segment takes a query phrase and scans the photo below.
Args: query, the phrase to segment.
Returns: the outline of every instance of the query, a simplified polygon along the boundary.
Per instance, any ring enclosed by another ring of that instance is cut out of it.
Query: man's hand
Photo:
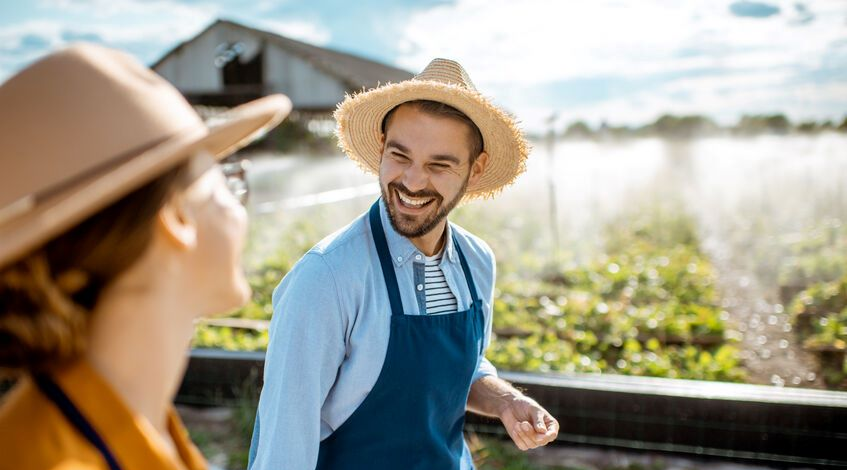
[[[553,441],[557,437],[559,429],[559,423],[544,409],[534,400],[524,395],[505,381],[497,377],[487,376],[476,381],[471,387],[468,402],[468,409],[476,413],[501,419],[508,433],[517,446],[522,450],[528,450],[545,445]]]
[[[535,401],[523,395],[518,395],[502,411],[500,418],[509,435],[518,448],[525,451],[546,445],[556,439],[559,429],[559,422]]]

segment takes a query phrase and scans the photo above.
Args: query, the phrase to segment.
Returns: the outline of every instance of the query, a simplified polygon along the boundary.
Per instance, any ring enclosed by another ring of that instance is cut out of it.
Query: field
[[[493,340],[488,356],[499,368],[517,370],[607,373],[841,388],[845,305],[826,304],[830,310],[808,313],[800,305],[833,290],[847,267],[847,180],[847,163],[839,150],[847,145],[843,136],[807,138],[705,139],[691,144],[647,139],[622,144],[569,143],[557,150],[536,150],[526,175],[496,200],[471,203],[459,208],[451,219],[488,241],[498,258]],[[339,157],[295,160],[258,159],[252,180],[254,217],[246,262],[254,290],[253,302],[232,316],[257,322],[200,326],[195,339],[195,346],[255,350],[266,348],[271,291],[302,253],[314,243],[365,210],[376,195],[372,187],[368,196],[285,210],[264,210],[277,200],[302,202],[303,196],[344,186],[362,188],[375,181]],[[802,160],[790,159],[788,153],[802,155]]]
[[[685,144],[646,139],[623,144],[568,143],[553,152],[536,150],[526,175],[496,200],[475,202],[460,207],[450,219],[488,241],[497,256],[498,275],[494,306],[494,337],[487,356],[502,370],[528,370],[541,372],[623,374],[840,389],[847,389],[844,357],[847,317],[847,140],[841,135],[811,138],[708,139]],[[257,158],[251,180],[251,232],[245,263],[254,292],[252,301],[237,312],[198,327],[193,345],[238,350],[262,350],[267,347],[271,291],[312,244],[366,210],[377,194],[373,178],[362,174],[345,160],[336,156],[323,158]],[[498,441],[476,440],[475,454],[482,469],[545,469]],[[234,450],[228,452],[231,468],[243,467],[254,403],[235,413],[245,433],[228,431]],[[337,198],[340,193],[364,196]],[[336,202],[315,205],[321,198]],[[214,447],[216,440],[199,435]]]
[[[616,225],[629,227],[627,231],[608,227],[604,254],[580,266],[564,258],[547,261],[526,255],[513,262],[511,256],[500,256],[494,307],[494,337],[487,357],[498,367],[507,370],[578,372],[599,372],[734,381],[744,379],[731,338],[725,337],[727,313],[721,310],[711,265],[700,251],[690,220],[675,215],[668,208],[646,217],[636,217]],[[254,291],[253,301],[234,316],[265,321],[271,317],[270,296],[279,279],[310,244],[309,235],[318,233],[304,221],[293,222],[291,234],[298,234],[272,257],[252,272],[250,278]],[[197,330],[195,346],[245,350],[261,350],[267,346],[267,330],[206,325]],[[463,226],[473,226],[481,216],[468,206],[455,216]]]

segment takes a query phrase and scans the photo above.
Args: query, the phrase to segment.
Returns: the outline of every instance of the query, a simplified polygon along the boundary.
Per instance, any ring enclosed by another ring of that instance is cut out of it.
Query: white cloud
[[[162,45],[172,45],[196,33],[204,26],[212,22],[220,13],[220,7],[209,3],[196,3],[188,4],[173,0],[40,0],[40,5],[53,11],[64,11],[69,17],[52,15],[50,20],[32,21],[30,25],[52,22],[51,31],[55,30],[97,35],[105,42],[116,47],[129,43],[148,43],[156,47]]]
[[[534,128],[554,110],[569,115],[582,111],[585,117],[612,116],[625,122],[681,109],[696,112],[738,115],[747,105],[759,107],[769,99],[772,107],[784,104],[808,115],[810,110],[800,109],[787,85],[789,79],[822,66],[828,49],[837,41],[847,40],[847,5],[838,0],[807,0],[808,13],[795,8],[796,1],[769,1],[780,7],[780,13],[766,19],[742,18],[730,14],[730,0],[664,0],[564,2],[545,0],[460,0],[454,5],[445,5],[412,15],[402,36],[400,65],[418,71],[433,57],[455,58],[464,64],[478,86],[508,106]],[[529,102],[512,90],[577,79],[594,79],[604,77],[634,80],[657,79],[657,90],[636,91],[597,103],[559,111],[554,105]],[[818,98],[806,101],[811,104],[825,102],[824,93],[833,93],[841,89],[809,87],[808,91]],[[801,18],[814,15],[814,21],[799,25]],[[671,99],[681,93],[689,95],[687,100]]]
[[[433,56],[455,57],[466,63],[480,82],[531,83],[610,74],[618,76],[638,76],[706,67],[745,68],[751,65],[771,65],[789,63],[810,64],[829,42],[845,37],[844,24],[847,11],[842,4],[826,1],[818,2],[820,13],[813,27],[789,26],[787,18],[755,19],[734,17],[727,8],[730,1],[694,0],[683,2],[663,0],[644,0],[626,3],[608,0],[575,3],[532,0],[517,2],[506,0],[460,0],[456,5],[445,5],[413,15],[404,33],[403,42],[405,54],[398,62],[412,69],[420,69]],[[685,52],[702,50],[704,55],[685,57]]]
[[[728,9],[733,0],[597,0],[578,2],[547,0],[459,0],[453,4],[409,11],[399,21],[386,24],[399,45],[398,66],[417,71],[436,56],[461,60],[480,89],[523,119],[531,130],[543,129],[543,119],[557,111],[563,120],[576,117],[638,124],[665,112],[708,113],[723,121],[731,121],[741,113],[768,109],[783,110],[797,116],[840,114],[847,106],[840,86],[830,84],[847,65],[847,4],[842,0],[761,0],[779,7],[780,12],[764,19],[735,17]],[[0,28],[0,78],[43,53],[66,43],[70,36],[89,37],[130,51],[149,63],[182,40],[190,38],[217,17],[232,14],[260,28],[322,46],[345,34],[329,27],[349,27],[312,20],[313,16],[276,16],[270,13],[278,5],[270,0],[239,1],[119,0],[39,0],[41,14],[32,20]],[[366,44],[368,34],[359,35],[363,44],[349,44],[349,49],[389,46]],[[380,15],[378,6],[366,14]]]
[[[51,46],[59,43],[61,40],[62,25],[53,21],[40,20],[38,21],[31,21],[2,28],[0,28],[0,51],[6,54],[21,50],[25,45],[26,37],[37,37],[41,38]]]
[[[404,33],[405,54],[399,62],[411,68],[421,68],[432,56],[451,56],[462,60],[484,81],[533,82],[611,74],[619,76],[633,76],[694,69],[706,66],[733,68],[791,62],[812,63],[816,54],[831,41],[846,37],[844,29],[845,7],[831,2],[818,2],[824,7],[813,27],[790,27],[786,18],[760,19],[738,18],[729,14],[728,1],[695,0],[683,2],[660,0],[642,0],[625,4],[618,1],[602,0],[591,2],[554,2],[547,0],[529,0],[519,3],[506,0],[461,0],[455,5],[446,5],[413,15]],[[703,50],[704,56],[682,57],[685,51]]]
[[[177,1],[167,0],[40,0],[39,4],[45,7],[88,15],[98,18],[105,18],[118,16],[137,15],[158,17],[159,20],[166,20],[172,18],[185,18],[200,15],[204,16],[218,12],[220,8],[212,3],[200,3],[188,4]],[[160,15],[169,15],[164,18]]]
[[[316,45],[326,45],[331,40],[331,32],[326,28],[314,22],[297,20],[287,21],[263,20],[256,24],[260,28],[288,37],[310,43]]]
[[[0,81],[47,51],[56,49],[76,40],[98,40],[109,46],[126,50],[135,54],[143,61],[150,62],[175,44],[194,35],[217,16],[216,7],[204,4],[188,5],[173,1],[159,0],[151,1],[129,0],[41,0],[40,5],[51,12],[39,18],[0,28],[0,52],[4,53],[0,61]]]
[[[724,125],[734,124],[741,114],[756,114],[785,113],[796,121],[833,119],[840,122],[847,112],[847,83],[811,84],[800,85],[786,89],[781,83],[769,86],[765,83],[752,85],[748,77],[729,80],[730,84],[725,84],[722,79],[703,79],[687,84],[674,84],[670,93],[660,90],[639,92],[627,96],[561,110],[559,122],[560,126],[577,119],[584,119],[595,125],[605,121],[615,125],[637,125],[651,122],[664,113],[687,114],[706,114]],[[542,129],[542,118],[549,114],[549,109],[529,106],[525,120],[533,129]],[[689,95],[685,100],[674,98],[673,93],[685,92]]]
[[[107,18],[112,20],[149,18],[154,21],[134,21],[129,29],[117,21],[112,21],[98,28],[111,40],[120,41],[135,40],[139,38],[150,38],[158,42],[174,40],[198,32],[201,27],[211,22],[218,17],[226,17],[222,2],[198,2],[186,3],[175,0],[40,0],[43,5],[102,19]],[[260,27],[287,36],[320,45],[328,43],[331,37],[330,31],[317,23],[303,20],[277,20],[262,18],[255,23]],[[271,1],[258,1],[250,5],[259,13],[266,12],[277,4]],[[85,29],[90,31],[91,25]]]

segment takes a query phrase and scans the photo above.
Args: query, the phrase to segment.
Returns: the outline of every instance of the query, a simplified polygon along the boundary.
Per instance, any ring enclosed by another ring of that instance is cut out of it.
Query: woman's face
[[[225,177],[210,155],[200,154],[191,163],[203,174],[188,187],[183,195],[186,209],[196,227],[196,245],[188,258],[188,270],[192,276],[191,283],[201,295],[200,300],[203,304],[202,315],[209,315],[226,312],[244,305],[251,295],[251,289],[246,279],[241,263],[241,255],[245,242],[247,230],[247,215],[245,209],[227,187]]]

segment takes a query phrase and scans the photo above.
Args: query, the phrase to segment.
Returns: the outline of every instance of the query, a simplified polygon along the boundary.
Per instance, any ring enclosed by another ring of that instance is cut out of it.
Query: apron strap
[[[473,303],[477,303],[479,299],[477,293],[474,281],[469,266],[460,246],[454,230],[454,233],[452,238],[454,246],[459,256],[461,265],[470,291]]]
[[[400,293],[392,258],[387,244],[381,219],[379,204],[379,198],[372,206],[369,212],[370,227],[380,261],[381,266],[385,282],[388,292],[392,312],[392,316],[399,316],[404,314]]]
[[[34,381],[45,396],[53,402],[60,410],[66,418],[99,452],[107,463],[110,470],[120,470],[121,468],[108,447],[103,440],[70,399],[53,380],[46,376],[42,375],[35,375]]]

